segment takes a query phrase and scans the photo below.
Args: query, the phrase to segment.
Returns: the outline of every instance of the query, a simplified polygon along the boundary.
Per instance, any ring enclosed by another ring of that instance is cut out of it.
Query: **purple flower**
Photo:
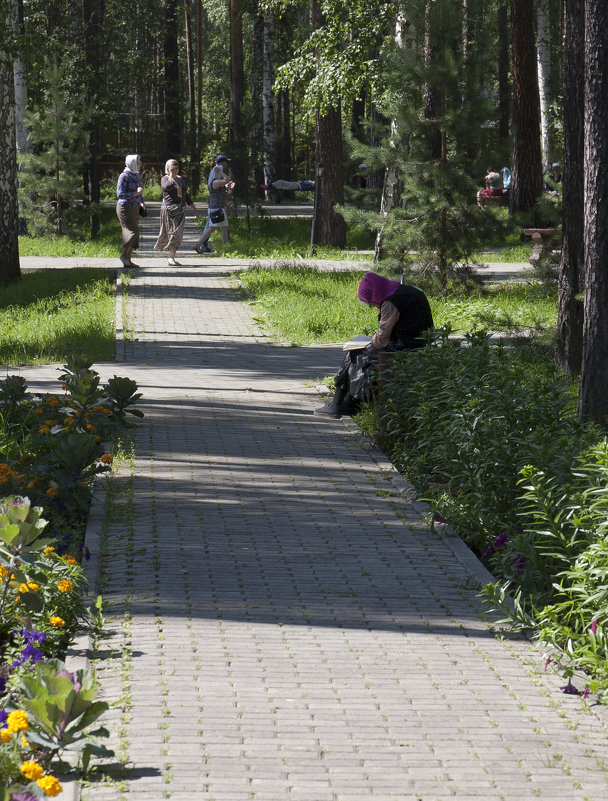
[[[545,672],[547,671],[548,667],[552,660],[552,655],[548,655],[545,661],[544,668]]]
[[[44,654],[40,649],[28,643],[24,648],[20,659],[16,660],[12,663],[12,667],[15,668],[25,664],[29,661],[32,665],[44,659]]]
[[[500,534],[495,540],[493,544],[493,547],[497,549],[499,548],[507,542],[509,538],[507,534]]]
[[[511,563],[515,571],[521,573],[524,569],[527,563],[527,558],[519,554]]]
[[[39,801],[38,797],[26,789],[22,791],[12,792],[9,798],[9,801]]]
[[[47,634],[43,632],[38,632],[34,630],[30,630],[23,628],[18,630],[14,630],[11,632],[11,636],[22,636],[26,644],[37,643],[41,644],[44,643],[47,637]]]
[[[597,626],[597,620],[593,620],[592,625],[591,623],[590,629],[591,633],[595,635],[596,634]]]
[[[91,555],[90,551],[86,545],[82,545],[82,554],[87,562],[88,561],[89,561],[91,557]]]
[[[590,691],[589,687],[586,687],[583,693],[583,698],[586,699],[590,696]]]
[[[8,715],[8,714],[5,709],[1,709],[0,712],[0,726],[1,728],[5,728],[7,723]]]
[[[4,694],[6,687],[6,678],[1,676],[0,677],[0,694]]]
[[[566,694],[580,695],[580,691],[572,684],[569,678],[568,684],[560,688],[561,691]]]

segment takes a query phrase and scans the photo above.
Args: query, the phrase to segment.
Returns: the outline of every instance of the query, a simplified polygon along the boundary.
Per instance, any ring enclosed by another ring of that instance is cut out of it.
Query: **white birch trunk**
[[[386,217],[395,205],[394,196],[398,178],[396,170],[392,165],[386,167],[384,177],[383,187],[380,206],[380,214]],[[398,12],[395,22],[395,29],[394,38],[396,43],[399,47],[403,46],[403,38],[404,18],[402,14]],[[381,257],[383,228],[382,224],[376,232],[374,261],[378,262]],[[394,147],[395,138],[397,129],[397,123],[394,119],[391,123],[391,133],[390,146]]]
[[[550,136],[551,118],[550,108],[552,103],[551,90],[550,28],[549,7],[550,0],[537,0],[537,57],[541,120],[541,136],[542,158],[544,169],[548,170],[552,161]]]
[[[273,90],[274,76],[273,60],[274,48],[274,17],[268,11],[264,15],[263,40],[262,113],[263,123],[263,146],[264,180],[267,185],[277,178],[275,161],[276,145],[275,109]]]

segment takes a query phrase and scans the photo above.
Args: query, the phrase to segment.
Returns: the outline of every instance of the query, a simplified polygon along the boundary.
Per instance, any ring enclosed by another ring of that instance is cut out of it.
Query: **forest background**
[[[317,165],[324,165],[318,188],[316,241],[344,246],[348,216],[343,204],[355,196],[359,214],[376,236],[376,257],[403,261],[412,250],[420,254],[419,264],[441,274],[445,286],[450,268],[467,262],[488,222],[472,201],[488,167],[511,167],[510,213],[537,225],[554,224],[542,202],[544,176],[553,160],[564,163],[562,248],[557,359],[569,374],[581,373],[580,413],[602,421],[608,413],[608,326],[608,292],[603,275],[607,244],[605,232],[606,147],[608,10],[602,0],[300,0],[137,0],[129,5],[120,0],[0,0],[3,22],[0,73],[2,185],[0,191],[0,280],[6,284],[20,277],[17,236],[26,204],[31,225],[36,215],[59,232],[68,226],[75,201],[83,201],[93,238],[99,230],[102,182],[115,179],[127,152],[140,153],[147,167],[143,177],[157,182],[166,158],[178,157],[193,193],[197,192],[216,153],[228,152],[237,186],[235,200],[250,207],[263,198],[260,186],[278,178],[314,178]],[[364,191],[356,188],[360,163],[366,163]],[[20,166],[22,217],[17,203],[17,153]]]

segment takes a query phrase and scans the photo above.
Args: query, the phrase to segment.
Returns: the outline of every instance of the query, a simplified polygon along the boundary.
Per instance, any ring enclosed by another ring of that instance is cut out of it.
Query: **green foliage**
[[[91,727],[108,708],[108,703],[96,700],[97,691],[93,675],[89,671],[82,669],[72,673],[67,671],[60,660],[53,659],[36,664],[34,673],[23,676],[20,681],[19,708],[25,709],[32,718],[28,732],[28,740],[54,755],[69,751],[85,751],[89,757],[91,753],[107,756],[113,753],[93,742],[95,737],[108,736],[107,730],[101,727],[91,732]]]
[[[377,324],[377,315],[357,301],[357,286],[362,276],[361,271],[327,272],[285,263],[272,269],[254,268],[241,274],[240,278],[256,306],[256,313],[283,338],[295,343],[305,344],[343,341],[358,333],[373,333]],[[538,284],[502,283],[470,291],[452,291],[447,295],[431,295],[427,284],[423,285],[429,295],[434,319],[438,328],[450,324],[454,331],[462,332],[480,327],[482,323],[496,331],[513,331],[533,327],[541,328],[554,326],[556,315],[556,299],[554,291],[548,291]]]
[[[105,390],[106,396],[112,403],[115,414],[122,420],[127,413],[140,418],[144,417],[141,410],[131,408],[143,395],[137,392],[137,383],[128,377],[119,377],[115,375],[107,383]]]
[[[65,86],[67,66],[50,59],[45,66],[44,75],[45,92],[41,106],[31,111],[27,118],[30,139],[34,148],[33,153],[22,154],[20,158],[20,180],[22,185],[19,192],[22,214],[33,233],[55,233],[60,235],[67,231],[73,218],[77,215],[73,202],[82,198],[82,169],[88,157],[87,144],[83,131],[84,110],[85,106],[83,97],[67,91]]]

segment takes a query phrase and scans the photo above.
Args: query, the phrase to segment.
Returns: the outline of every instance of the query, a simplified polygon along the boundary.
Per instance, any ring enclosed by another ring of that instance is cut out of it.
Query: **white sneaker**
[[[168,266],[181,266],[181,264],[179,262],[172,258],[169,258],[168,261]]]

